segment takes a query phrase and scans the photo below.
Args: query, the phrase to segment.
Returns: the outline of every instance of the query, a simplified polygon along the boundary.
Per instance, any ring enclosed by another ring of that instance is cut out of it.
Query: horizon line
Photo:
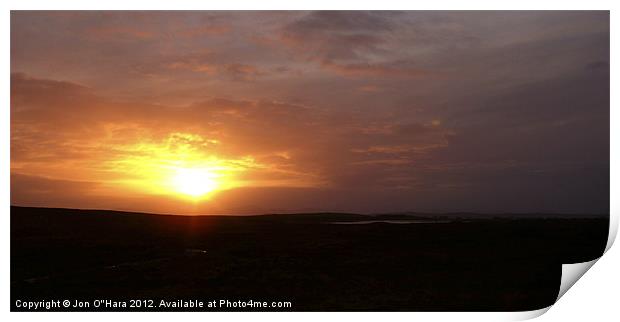
[[[94,208],[79,208],[57,207],[33,206],[26,206],[10,204],[10,208],[32,208],[37,209],[87,211],[91,212],[102,211],[145,215],[168,216],[182,216],[193,217],[216,216],[241,217],[256,216],[283,215],[315,215],[326,214],[349,215],[371,216],[392,215],[426,215],[430,216],[463,215],[498,216],[509,216],[540,215],[560,217],[577,217],[581,216],[592,217],[601,217],[610,216],[610,213],[602,213],[598,212],[586,213],[575,213],[549,212],[534,211],[530,212],[486,212],[464,211],[435,212],[415,211],[392,211],[368,213],[347,212],[339,211],[325,211],[303,212],[274,212],[246,214],[193,214],[171,213],[157,213],[140,211]]]

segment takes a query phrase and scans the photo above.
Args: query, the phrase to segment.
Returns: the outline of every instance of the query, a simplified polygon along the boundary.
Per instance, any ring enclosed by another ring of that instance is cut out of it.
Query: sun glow
[[[201,197],[217,189],[219,185],[218,179],[218,175],[211,170],[202,168],[194,169],[182,169],[177,169],[176,173],[172,179],[173,185],[177,192],[196,198]]]
[[[122,177],[113,181],[114,185],[123,185],[135,191],[149,194],[173,196],[178,198],[196,201],[201,200],[206,200],[219,191],[236,188],[247,184],[238,177],[250,169],[261,167],[250,156],[234,159],[217,157],[218,141],[205,139],[196,134],[172,133],[165,139],[161,141],[144,141],[134,144],[118,147],[125,157],[109,161],[107,165],[110,171]]]

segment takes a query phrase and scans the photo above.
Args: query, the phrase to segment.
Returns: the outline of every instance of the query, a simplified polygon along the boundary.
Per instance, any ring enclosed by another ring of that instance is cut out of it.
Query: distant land
[[[539,309],[553,304],[557,296],[561,275],[561,264],[589,261],[602,255],[607,240],[609,216],[598,214],[547,214],[403,213],[366,215],[342,213],[278,214],[251,216],[178,216],[115,211],[20,207],[11,206],[11,288],[12,310],[21,310],[14,305],[16,300],[90,299],[103,298],[114,300],[141,299],[165,300],[167,304],[179,300],[229,300],[284,301],[292,303],[288,308],[262,308],[257,310],[312,311],[517,311]],[[60,308],[57,310],[116,310],[112,308]],[[157,310],[201,310],[165,306]],[[209,308],[208,310],[256,310],[233,308]]]
[[[342,215],[363,218],[381,216],[382,218],[407,216],[419,218],[479,218],[483,219],[504,218],[512,218],[516,219],[529,218],[576,218],[609,217],[609,214],[597,213],[559,213],[537,212],[497,212],[493,213],[465,211],[467,212],[435,212],[413,211],[405,211],[378,213],[329,212],[322,211],[314,212],[273,212],[250,214],[209,214],[211,213],[199,214],[153,213],[140,211],[101,209],[90,209],[55,207],[38,207],[11,205],[11,209],[18,208],[63,210],[71,212],[76,211],[87,213],[152,215],[161,216],[271,216],[275,215],[302,216],[317,216],[324,215],[337,216]]]

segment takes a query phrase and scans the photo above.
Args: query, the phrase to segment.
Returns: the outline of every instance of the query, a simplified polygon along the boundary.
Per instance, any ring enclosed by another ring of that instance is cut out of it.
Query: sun
[[[175,191],[181,194],[195,198],[203,197],[217,189],[219,185],[218,176],[215,172],[207,168],[178,168],[172,179],[172,183]]]
[[[213,145],[217,146],[220,142],[216,140],[203,138],[199,135],[175,132],[160,141],[154,140],[144,140],[120,146],[118,151],[123,151],[121,158],[109,160],[105,165],[110,171],[118,174],[119,178],[111,180],[111,187],[121,185],[136,192],[152,195],[172,197],[181,201],[198,202],[207,201],[217,193],[230,190],[248,185],[248,181],[242,179],[245,173],[253,169],[264,168],[262,164],[257,163],[252,156],[245,156],[238,158],[222,158],[206,147],[217,149]]]

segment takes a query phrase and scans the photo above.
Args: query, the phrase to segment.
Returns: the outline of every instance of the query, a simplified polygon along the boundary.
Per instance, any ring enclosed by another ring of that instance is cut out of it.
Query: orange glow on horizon
[[[108,171],[120,174],[123,178],[110,183],[114,186],[122,185],[134,191],[149,194],[174,196],[182,199],[205,200],[218,191],[244,186],[244,182],[236,179],[237,175],[257,166],[253,158],[249,157],[238,159],[225,159],[219,158],[210,151],[212,146],[220,143],[216,140],[207,140],[199,135],[183,133],[172,133],[161,143],[148,141],[121,147],[123,157],[118,159],[107,162]]]

